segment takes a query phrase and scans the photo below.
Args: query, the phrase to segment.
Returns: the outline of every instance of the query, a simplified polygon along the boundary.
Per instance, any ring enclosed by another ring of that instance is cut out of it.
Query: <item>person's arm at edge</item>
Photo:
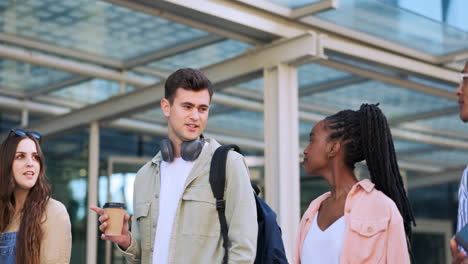
[[[459,199],[459,203],[457,219],[457,232],[461,230],[468,222],[468,192],[466,184],[468,180],[468,166],[464,171],[461,178],[459,190],[458,195]],[[450,242],[450,245],[452,257],[452,264],[464,263],[468,263],[468,258],[465,252],[462,251],[458,245],[458,243],[452,238]]]

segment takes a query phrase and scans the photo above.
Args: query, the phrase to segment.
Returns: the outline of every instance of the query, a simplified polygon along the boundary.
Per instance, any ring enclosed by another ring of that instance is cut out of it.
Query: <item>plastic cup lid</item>
[[[126,209],[126,207],[124,203],[112,202],[108,202],[102,207],[105,208],[117,208]]]

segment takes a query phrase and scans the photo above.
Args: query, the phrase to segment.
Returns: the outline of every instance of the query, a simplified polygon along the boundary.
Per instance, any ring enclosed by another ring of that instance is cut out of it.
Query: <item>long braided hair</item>
[[[345,164],[349,167],[355,169],[355,163],[365,160],[371,177],[371,181],[375,184],[376,189],[381,191],[394,201],[404,221],[404,225],[408,243],[408,248],[410,248],[411,236],[411,222],[415,225],[415,218],[409,201],[405,191],[397,162],[394,146],[390,130],[386,118],[382,112],[378,107],[378,104],[363,104],[358,111],[348,110],[344,110],[326,118],[326,124],[332,131],[330,135],[330,139],[339,139],[343,142],[345,149]]]

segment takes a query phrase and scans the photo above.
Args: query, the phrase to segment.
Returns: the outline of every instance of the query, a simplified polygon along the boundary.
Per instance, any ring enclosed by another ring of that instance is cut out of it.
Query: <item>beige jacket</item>
[[[209,143],[202,151],[187,179],[184,190],[176,212],[170,243],[170,250],[168,258],[168,264],[208,263],[213,264],[221,263],[224,255],[223,242],[220,232],[220,226],[214,198],[209,182],[209,174],[211,158],[216,148],[220,146],[215,140],[207,139]],[[250,182],[248,170],[243,158],[240,154],[231,151],[228,155],[226,174],[226,188],[225,192],[226,208],[225,212],[229,229],[229,263],[243,264],[253,263],[255,259],[258,227],[257,223],[256,206]],[[158,219],[160,183],[160,168],[161,156],[159,152],[154,158],[140,169],[136,177],[134,185],[134,213],[132,227],[132,242],[126,252],[122,251],[128,263],[151,263],[153,253],[155,233]]]
[[[69,216],[64,205],[58,201],[51,198],[47,206],[46,220],[43,225],[44,237],[41,246],[41,264],[61,264],[70,263],[71,249],[72,244],[71,227]]]
[[[46,208],[46,213],[42,227],[44,233],[40,252],[40,264],[65,264],[70,263],[71,249],[72,240],[71,233],[71,226],[69,216],[64,205],[58,201],[50,198]],[[20,225],[20,218],[19,220],[14,222],[7,228],[6,232],[18,232]]]

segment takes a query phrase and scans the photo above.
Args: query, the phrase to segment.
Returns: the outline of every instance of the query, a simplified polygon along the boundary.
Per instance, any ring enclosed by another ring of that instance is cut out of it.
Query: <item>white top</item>
[[[319,228],[317,221],[318,213],[315,214],[313,222],[304,241],[301,258],[301,264],[313,264],[317,263],[322,264],[338,264],[340,261],[345,230],[345,217],[343,216],[336,221],[324,231]]]
[[[159,199],[159,212],[157,228],[156,230],[152,263],[155,264],[167,264],[170,240],[174,220],[179,201],[184,190],[184,185],[189,174],[194,165],[195,161],[186,161],[179,157],[174,159],[174,161],[170,163],[163,161],[161,163],[161,185]]]

